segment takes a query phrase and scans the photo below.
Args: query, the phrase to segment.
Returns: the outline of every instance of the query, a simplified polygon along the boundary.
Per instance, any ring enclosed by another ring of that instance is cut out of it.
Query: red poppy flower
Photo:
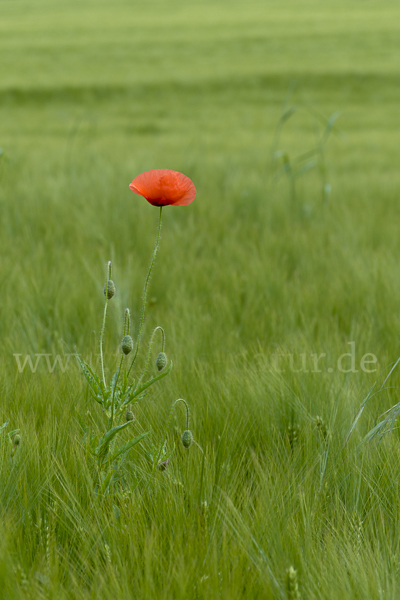
[[[155,169],[138,175],[131,183],[129,187],[133,192],[146,198],[149,203],[155,206],[165,206],[170,205],[177,206],[188,205],[194,200],[196,193],[196,189],[190,178],[179,172],[167,169]]]

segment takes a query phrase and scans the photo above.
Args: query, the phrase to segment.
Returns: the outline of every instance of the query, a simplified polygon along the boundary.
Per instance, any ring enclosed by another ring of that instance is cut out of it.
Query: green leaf
[[[329,135],[333,129],[336,121],[341,115],[341,111],[335,111],[329,118],[324,132],[323,133],[320,144],[321,149],[325,145],[328,139]]]
[[[105,391],[105,387],[103,382],[101,378],[95,373],[88,363],[82,361],[86,368],[89,372],[93,379],[94,379],[101,390],[103,392]]]
[[[111,483],[111,480],[114,474],[114,470],[110,470],[107,474],[103,482],[102,483],[99,493],[102,495],[104,495]]]
[[[91,438],[90,443],[91,449],[94,454],[96,453],[96,448],[98,444],[98,437],[99,436],[95,435]]]
[[[95,451],[95,454],[100,458],[104,457],[107,453],[110,442],[114,439],[118,432],[122,430],[128,426],[133,422],[129,421],[113,428],[106,433],[101,439],[98,446]]]
[[[369,391],[367,395],[361,404],[358,412],[345,439],[344,446],[348,443],[349,439],[353,432],[363,412],[365,407],[371,398],[373,397],[385,388],[386,383],[400,362],[400,356],[393,365],[390,365],[391,369],[383,382],[381,386],[378,390],[374,392],[375,387],[377,382],[375,382]],[[371,431],[373,431],[377,428],[375,428]]]
[[[111,398],[112,398],[111,394],[111,390],[108,390],[103,392],[103,404],[106,409],[110,407],[111,405]]]
[[[93,371],[87,363],[82,360],[78,354],[75,354],[77,361],[81,368],[83,374],[89,386],[93,396],[97,402],[101,403],[100,399],[103,395],[103,389],[104,385],[102,385],[97,375]]]
[[[119,372],[119,368],[114,374],[112,378],[110,386],[111,392],[114,392],[114,389],[118,378]]]
[[[172,369],[173,365],[172,360],[169,367],[164,371],[135,390],[129,396],[123,403],[121,407],[129,403],[132,399],[137,397],[145,390],[158,381],[164,377],[169,374]]]
[[[134,391],[133,386],[134,385],[130,385],[126,390],[123,397],[122,406],[123,406],[128,403],[132,399]]]
[[[127,372],[126,368],[124,369],[123,380],[123,387],[124,393],[127,389],[128,385],[128,381]]]
[[[132,447],[138,443],[145,437],[149,434],[146,432],[129,441],[119,448],[113,453],[111,457],[111,461],[113,461],[119,456],[124,453],[129,451]]]
[[[294,105],[292,106],[284,112],[280,119],[281,124],[283,124],[290,119],[290,117],[294,114],[295,114],[298,109],[298,106]]]
[[[300,176],[313,168],[317,165],[317,162],[315,161],[310,161],[308,162],[300,168],[296,174],[296,176]]]
[[[83,419],[77,411],[76,410],[76,415],[80,425],[84,433],[86,432],[88,428],[86,424]]]

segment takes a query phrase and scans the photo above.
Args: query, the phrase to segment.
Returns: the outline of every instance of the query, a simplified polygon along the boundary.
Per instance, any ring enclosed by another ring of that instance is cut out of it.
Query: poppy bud
[[[112,280],[108,280],[104,287],[104,295],[107,295],[107,299],[111,299],[115,294],[116,292],[116,287],[113,281]]]
[[[124,336],[121,344],[121,348],[124,354],[127,355],[133,350],[133,340],[131,336],[129,335],[125,335],[127,336]]]
[[[167,363],[167,357],[165,353],[164,352],[160,352],[157,357],[155,363],[158,371],[160,371],[164,369]]]
[[[20,444],[21,440],[21,439],[20,435],[16,434],[13,438],[13,442],[15,446],[18,446]]]
[[[182,435],[181,440],[184,447],[184,448],[189,449],[193,442],[193,435],[191,431],[189,430],[185,430]]]
[[[135,419],[134,412],[133,414],[132,410],[127,410],[126,415],[125,413],[126,422],[134,421]]]

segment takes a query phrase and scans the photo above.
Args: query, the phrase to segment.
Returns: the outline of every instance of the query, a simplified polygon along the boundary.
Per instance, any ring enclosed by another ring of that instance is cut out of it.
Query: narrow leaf
[[[149,434],[146,432],[129,441],[119,448],[112,454],[111,461],[113,461],[119,456],[124,453],[129,451],[132,447],[138,443],[145,437]]]
[[[96,374],[92,370],[87,363],[82,360],[78,354],[75,354],[77,361],[81,368],[83,374],[86,380],[90,387],[92,394],[97,401],[99,396],[102,396],[103,391],[98,378]]]
[[[129,421],[113,428],[104,435],[101,439],[97,448],[96,449],[95,454],[100,457],[104,456],[107,452],[110,443],[114,438],[118,432],[124,429],[133,422]]]
[[[172,360],[168,368],[160,374],[145,383],[135,390],[128,400],[125,400],[124,404],[126,404],[131,400],[134,398],[138,397],[142,392],[158,381],[164,377],[169,374],[172,369],[173,365]]]
[[[113,477],[114,473],[114,471],[110,470],[112,471],[109,471],[101,485],[100,492],[101,495],[104,495],[110,485],[112,477]]]
[[[111,381],[110,388],[111,388],[111,392],[114,392],[114,390],[119,374],[119,368],[114,374]]]

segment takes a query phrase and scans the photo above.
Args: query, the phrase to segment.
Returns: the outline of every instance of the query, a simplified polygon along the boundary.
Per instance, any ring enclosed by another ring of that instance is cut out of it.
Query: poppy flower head
[[[182,173],[167,169],[155,169],[143,173],[134,178],[134,179],[128,187],[135,193],[144,197],[151,205],[163,207],[168,205],[177,206],[188,205],[194,200],[196,193],[196,189],[191,179]]]

